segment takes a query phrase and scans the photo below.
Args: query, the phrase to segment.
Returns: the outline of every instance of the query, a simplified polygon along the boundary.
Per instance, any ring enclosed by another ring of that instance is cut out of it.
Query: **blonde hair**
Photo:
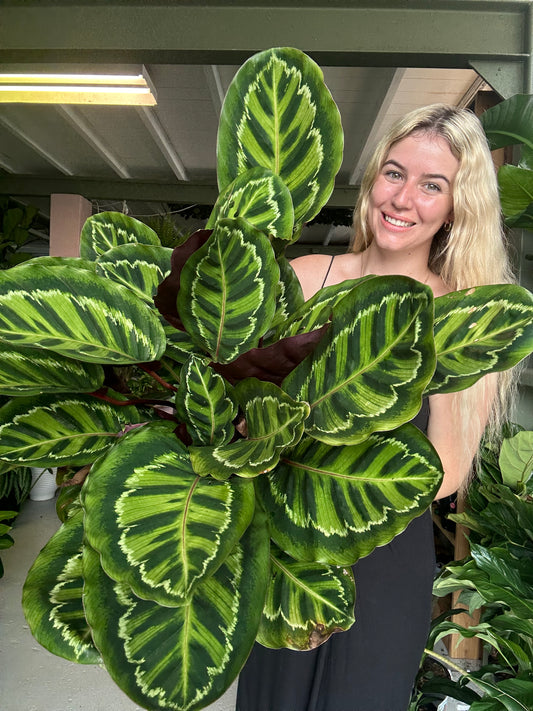
[[[435,104],[412,111],[395,123],[378,144],[364,175],[353,218],[354,234],[350,251],[362,252],[369,246],[373,238],[369,221],[370,196],[375,182],[392,146],[412,134],[438,136],[445,140],[460,164],[453,185],[453,223],[449,232],[442,226],[434,236],[428,263],[431,270],[440,276],[450,290],[458,290],[478,285],[514,282],[506,240],[503,230],[496,172],[481,123],[471,111],[442,104]],[[498,439],[503,422],[515,398],[518,373],[517,368],[498,374],[498,387],[492,403],[486,435],[491,440]],[[478,409],[475,405],[488,394],[487,379],[483,379],[456,397],[458,414],[467,425],[463,430],[466,438],[474,427]]]

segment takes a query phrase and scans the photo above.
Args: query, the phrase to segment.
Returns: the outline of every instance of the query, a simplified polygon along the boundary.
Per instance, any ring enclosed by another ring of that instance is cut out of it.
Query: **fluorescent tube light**
[[[16,73],[0,74],[0,103],[38,103],[113,105],[135,105],[152,106],[157,103],[154,91],[145,74],[133,75],[56,74],[34,73],[30,74]]]

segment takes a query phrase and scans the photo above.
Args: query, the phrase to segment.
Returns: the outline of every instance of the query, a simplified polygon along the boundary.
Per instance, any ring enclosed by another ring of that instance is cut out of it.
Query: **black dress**
[[[355,623],[349,631],[335,634],[324,644],[312,651],[300,652],[285,649],[273,650],[256,644],[240,675],[236,711],[406,711],[414,681],[429,631],[435,563],[434,542],[431,515],[429,510],[409,524],[405,531],[355,564],[354,569],[356,588]],[[429,408],[426,400],[414,423],[423,431],[427,430]]]

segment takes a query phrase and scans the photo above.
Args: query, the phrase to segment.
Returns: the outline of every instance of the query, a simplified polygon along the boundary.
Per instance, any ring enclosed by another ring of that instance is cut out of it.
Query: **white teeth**
[[[412,225],[413,224],[415,223],[409,222],[408,222],[394,218],[387,215],[384,215],[384,220],[395,226],[402,227],[408,227]]]

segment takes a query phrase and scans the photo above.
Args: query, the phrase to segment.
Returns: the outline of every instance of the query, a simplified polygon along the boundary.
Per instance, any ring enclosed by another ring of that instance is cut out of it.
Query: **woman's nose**
[[[413,198],[413,186],[409,182],[405,182],[398,186],[398,188],[392,198],[392,203],[397,207],[408,207],[411,205]]]

